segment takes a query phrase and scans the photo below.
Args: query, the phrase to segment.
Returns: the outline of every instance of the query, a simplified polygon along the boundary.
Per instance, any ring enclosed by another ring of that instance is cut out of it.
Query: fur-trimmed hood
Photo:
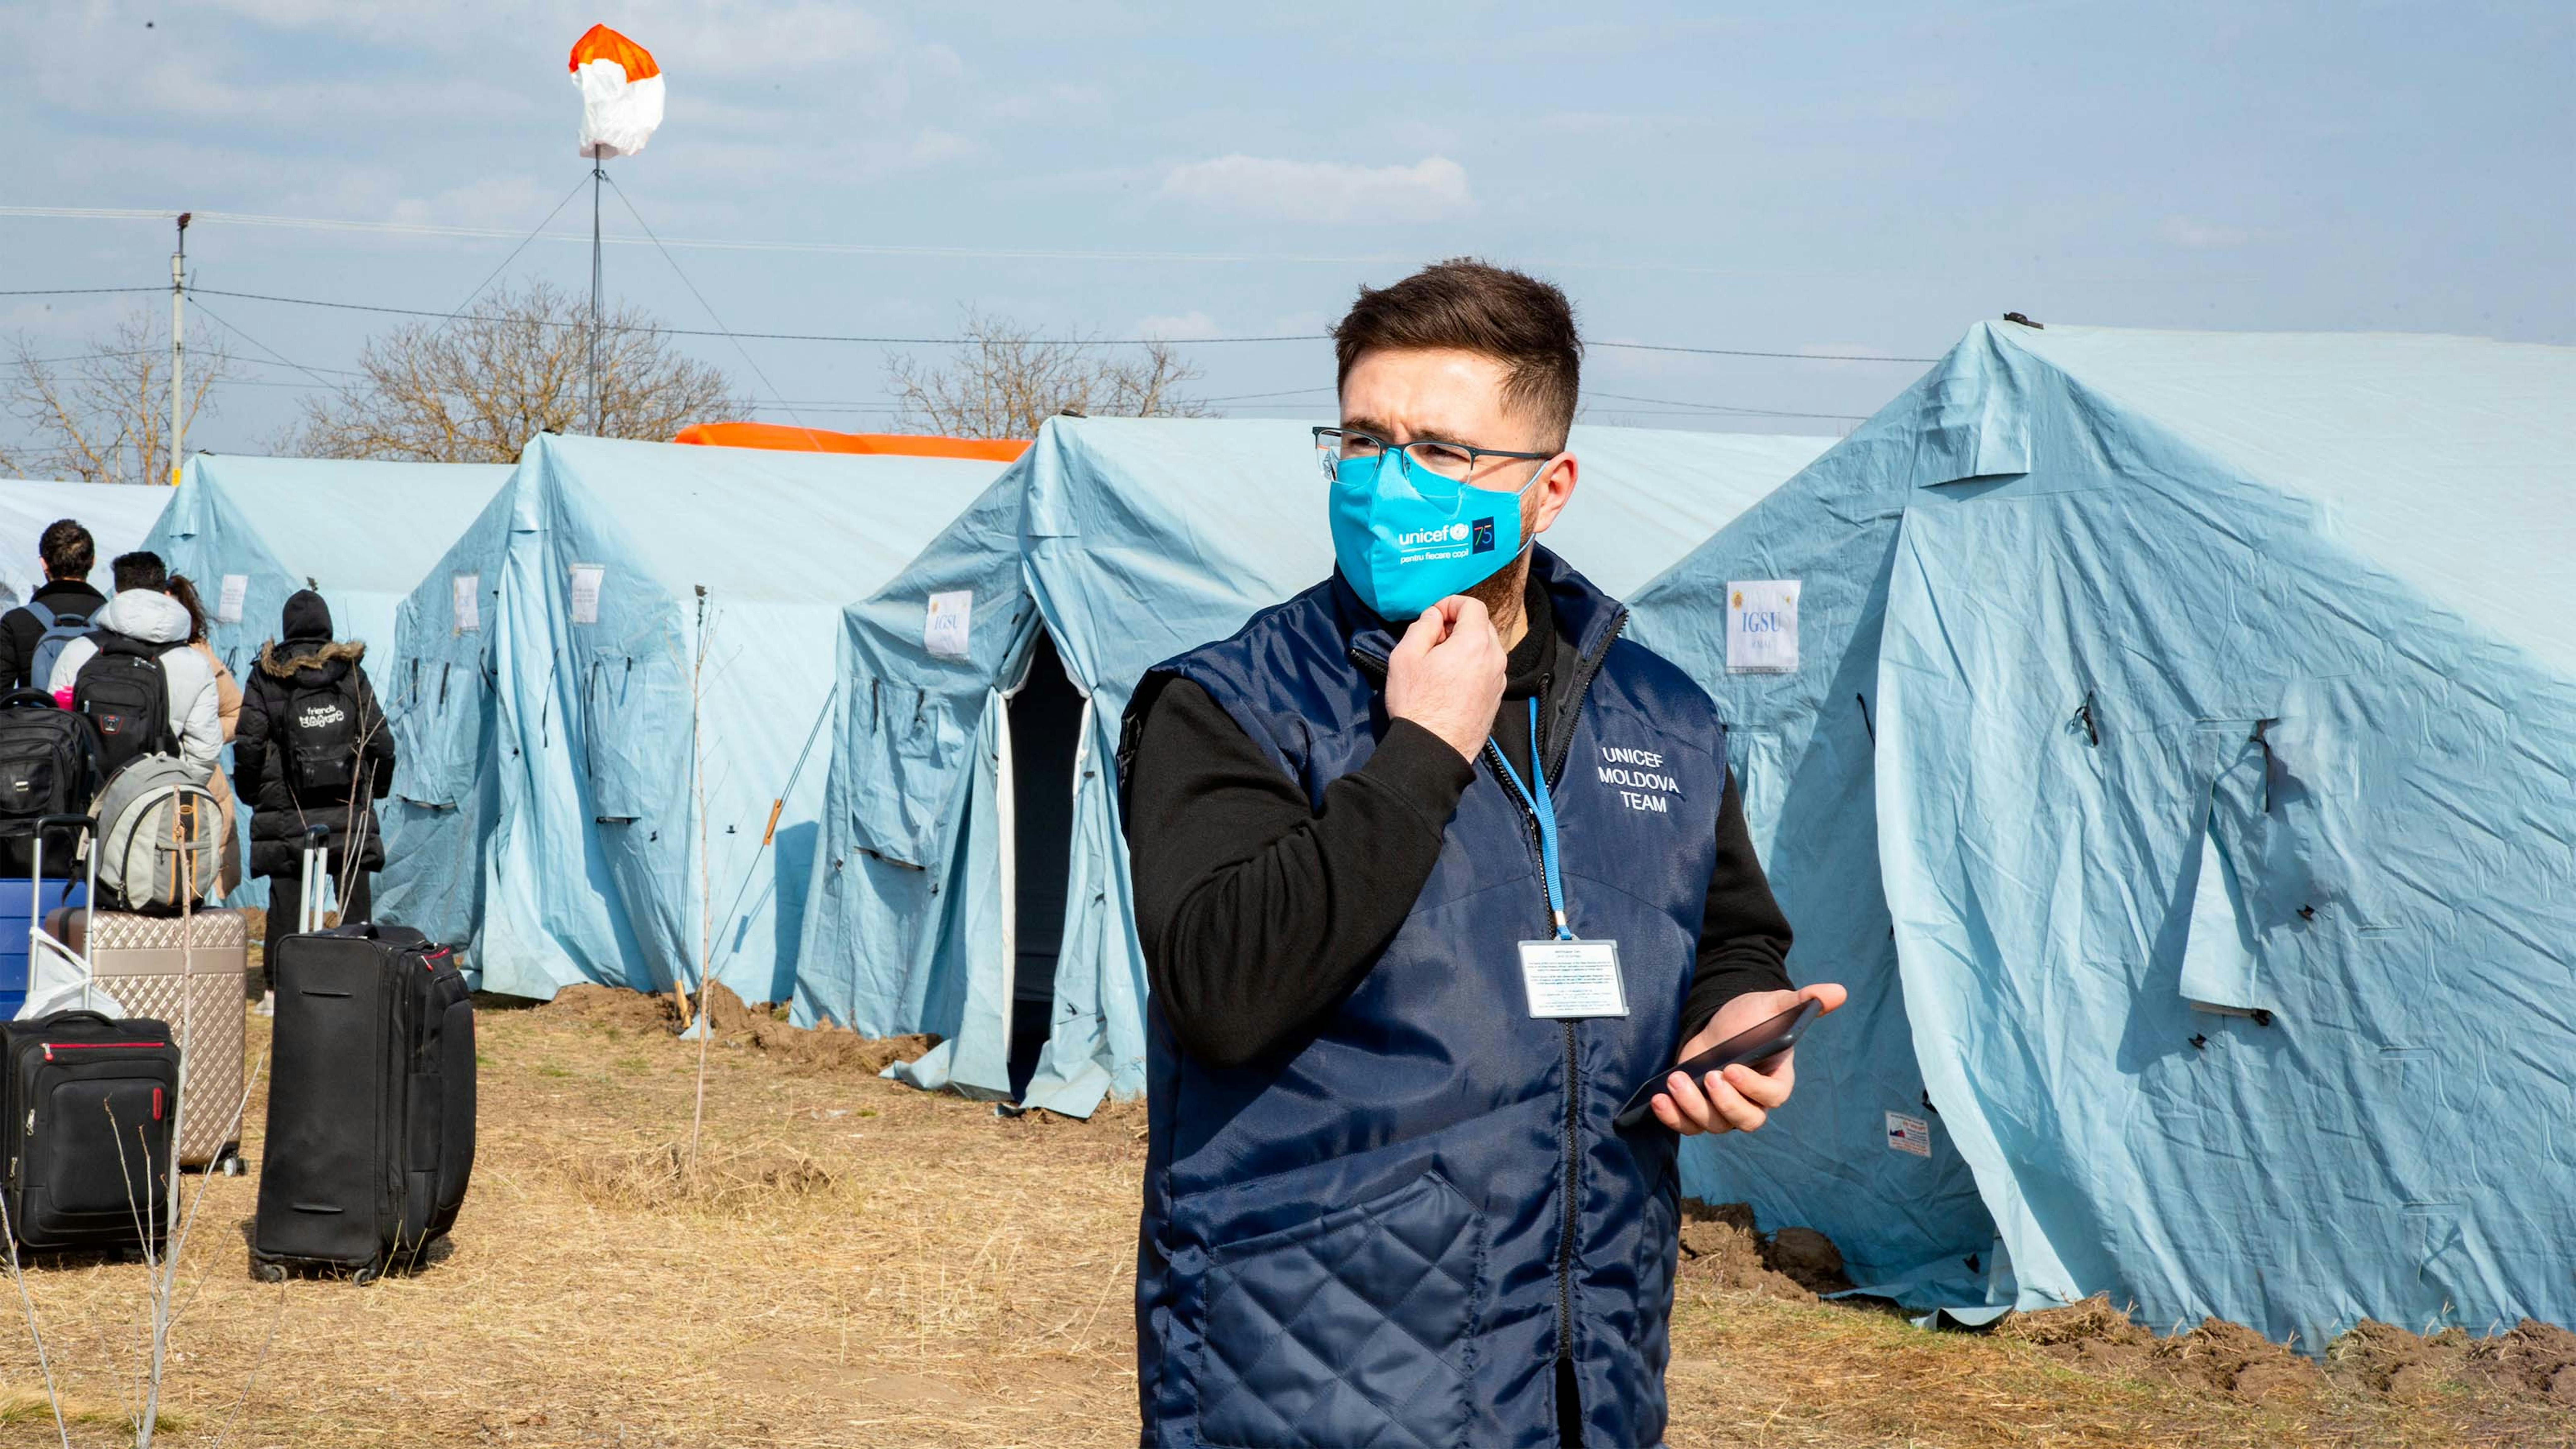
[[[283,644],[273,639],[262,645],[256,664],[262,673],[281,680],[291,680],[300,672],[322,673],[335,665],[354,666],[361,662],[366,651],[366,644],[360,640],[288,641]]]

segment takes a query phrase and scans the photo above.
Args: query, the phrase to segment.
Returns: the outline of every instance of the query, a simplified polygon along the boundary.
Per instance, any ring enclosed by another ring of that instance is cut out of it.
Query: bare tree
[[[0,472],[101,482],[164,483],[170,481],[170,398],[167,333],[150,312],[137,310],[85,344],[45,344],[22,335],[15,341],[0,389],[0,405],[27,430],[31,440],[15,447],[0,446]],[[208,406],[210,389],[231,374],[232,362],[220,346],[191,347],[183,375],[183,407],[190,429]]]
[[[889,359],[889,380],[902,402],[897,427],[963,437],[1028,438],[1047,418],[1062,413],[1096,416],[1195,417],[1211,413],[1204,404],[1178,395],[1178,390],[1201,376],[1198,368],[1180,358],[1170,344],[1158,340],[1141,345],[1141,356],[1108,354],[1099,344],[1083,340],[1042,340],[1032,329],[1009,318],[968,309],[963,327],[969,344],[948,361],[925,363],[905,353]]]
[[[518,293],[503,292],[466,316],[406,326],[367,342],[358,361],[363,377],[342,391],[305,400],[305,418],[284,438],[282,451],[314,456],[452,462],[511,462],[540,431],[589,433],[595,430],[590,367],[593,334],[586,300],[540,280]],[[679,354],[649,316],[628,306],[606,315],[600,328],[600,435],[665,440],[690,423],[720,419],[749,410],[721,369]]]

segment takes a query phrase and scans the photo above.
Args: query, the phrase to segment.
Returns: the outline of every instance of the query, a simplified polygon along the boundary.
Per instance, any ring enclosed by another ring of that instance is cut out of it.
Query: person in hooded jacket
[[[195,621],[188,608],[169,593],[166,566],[156,554],[140,551],[119,556],[112,564],[116,593],[92,618],[94,633],[69,642],[58,657],[45,687],[69,708],[83,669],[100,653],[102,636],[115,635],[152,648],[166,685],[167,723],[179,758],[207,777],[217,768],[224,741],[221,700],[212,658],[189,647]]]
[[[328,867],[336,883],[343,921],[365,920],[370,910],[371,876],[385,861],[373,803],[390,793],[396,759],[394,742],[362,663],[364,642],[335,639],[329,607],[318,593],[304,589],[283,604],[280,639],[264,644],[247,684],[234,741],[234,784],[251,808],[249,870],[271,884],[265,944],[268,959],[295,926],[295,902],[300,899],[305,832],[318,825],[328,832]],[[265,967],[252,973],[251,992],[266,995]]]

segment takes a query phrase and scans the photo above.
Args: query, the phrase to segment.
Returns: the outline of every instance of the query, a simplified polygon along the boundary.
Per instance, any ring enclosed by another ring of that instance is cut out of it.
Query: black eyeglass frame
[[[1361,430],[1319,425],[1310,429],[1317,452],[1318,462],[1329,480],[1335,477],[1345,439],[1360,438],[1376,445],[1382,452],[1390,449],[1402,453],[1402,466],[1410,473],[1418,470],[1445,482],[1474,487],[1463,478],[1451,478],[1424,464],[1411,451],[1418,446],[1435,446],[1464,452],[1468,457],[1468,472],[1471,476],[1484,458],[1526,461],[1543,461],[1558,457],[1562,449],[1537,452],[1483,448],[1438,438],[1419,438],[1397,446]],[[1326,462],[1323,457],[1328,446],[1334,450],[1334,461]]]

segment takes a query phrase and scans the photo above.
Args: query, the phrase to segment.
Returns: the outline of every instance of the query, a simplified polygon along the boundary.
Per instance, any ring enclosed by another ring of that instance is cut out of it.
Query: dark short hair
[[[1374,350],[1457,349],[1496,359],[1508,366],[1504,400],[1534,416],[1561,443],[1577,409],[1582,348],[1570,302],[1558,287],[1528,275],[1467,257],[1437,262],[1390,286],[1361,289],[1352,309],[1333,330],[1338,365],[1337,386],[1345,382],[1359,356]]]
[[[114,586],[120,592],[132,589],[165,590],[167,585],[167,571],[164,562],[157,554],[147,551],[137,551],[118,556],[112,563]]]
[[[95,542],[89,531],[74,519],[65,518],[48,525],[40,537],[39,554],[52,578],[67,580],[85,579],[96,563]]]

